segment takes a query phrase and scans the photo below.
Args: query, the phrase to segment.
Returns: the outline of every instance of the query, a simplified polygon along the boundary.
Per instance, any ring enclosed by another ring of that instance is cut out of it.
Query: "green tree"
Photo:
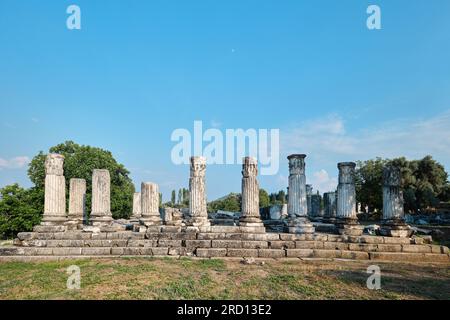
[[[176,191],[174,190],[172,190],[171,197],[171,201],[172,205],[175,205],[176,203]]]
[[[12,238],[16,236],[18,232],[31,231],[34,225],[38,224],[40,222],[42,209],[32,206],[35,200],[40,198],[39,191],[38,189],[32,188],[27,190],[22,188],[17,184],[13,184],[0,189],[0,238]]]
[[[259,204],[260,208],[265,208],[270,206],[270,200],[269,195],[267,191],[261,188],[259,191]]]
[[[110,172],[111,180],[111,211],[114,218],[128,218],[132,211],[132,202],[134,190],[134,186],[129,175],[129,171],[115,160],[111,152],[95,147],[79,145],[70,140],[49,149],[49,153],[58,153],[65,156],[64,167],[64,173],[66,180],[67,199],[68,199],[70,178],[81,178],[85,179],[87,183],[86,206],[88,213],[90,208],[92,189],[92,174],[94,169],[106,169]],[[45,164],[46,155],[42,151],[32,159],[29,166],[28,173],[30,179],[38,190],[43,190],[36,193],[42,197],[34,204],[35,209],[43,206],[43,194],[45,178]]]
[[[224,197],[208,203],[207,208],[208,212],[216,212],[219,210],[234,212],[240,212],[241,208],[241,195],[236,193],[230,193],[230,194]]]

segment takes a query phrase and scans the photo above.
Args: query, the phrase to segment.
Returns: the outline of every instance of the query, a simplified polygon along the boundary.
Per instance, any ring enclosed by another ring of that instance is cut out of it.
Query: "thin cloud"
[[[30,159],[26,156],[17,156],[19,157],[15,157],[8,160],[9,159],[0,158],[0,169],[18,169],[27,166],[30,161]]]

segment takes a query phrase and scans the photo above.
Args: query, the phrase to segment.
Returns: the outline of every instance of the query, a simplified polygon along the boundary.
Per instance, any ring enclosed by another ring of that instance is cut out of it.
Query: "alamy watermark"
[[[183,128],[175,129],[171,135],[171,141],[178,143],[172,148],[171,155],[171,159],[174,164],[188,164],[192,155],[206,157],[207,164],[242,164],[243,157],[248,156],[257,158],[260,165],[260,171],[261,175],[274,175],[278,173],[279,167],[279,161],[280,145],[279,138],[280,134],[279,129],[227,129],[223,132],[216,128],[211,128],[204,130],[202,121],[194,121],[193,134],[187,129]]]
[[[66,285],[68,290],[79,290],[81,287],[81,272],[80,267],[79,267],[75,265],[72,265],[68,267],[66,271],[69,276],[67,280]]]
[[[371,290],[380,290],[381,288],[381,270],[379,266],[377,265],[370,265],[367,269],[367,274],[371,274],[368,278],[366,282],[367,288]]]

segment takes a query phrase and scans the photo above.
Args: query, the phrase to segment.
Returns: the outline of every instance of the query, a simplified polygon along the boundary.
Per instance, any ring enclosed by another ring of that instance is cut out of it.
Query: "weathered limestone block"
[[[206,163],[206,158],[198,156],[190,158],[190,168],[189,191],[189,218],[186,222],[187,225],[194,227],[210,227],[210,222],[208,218],[206,200],[206,185],[205,181]]]
[[[353,243],[349,243],[348,246],[348,250],[355,251],[362,251],[366,252],[379,251],[379,248],[377,244],[365,244]]]
[[[165,248],[159,247],[157,248],[151,248],[151,251],[154,256],[161,256],[168,255],[168,252],[169,248]]]
[[[44,212],[41,225],[46,226],[56,226],[64,224],[67,220],[66,211],[66,199],[65,178],[63,174],[64,156],[59,154],[48,154],[45,163],[45,189]]]
[[[205,258],[220,257],[225,257],[227,253],[227,249],[221,248],[198,248],[196,251],[196,256],[199,257]]]
[[[339,234],[342,234],[352,236],[356,236],[361,235],[363,231],[363,227],[358,224],[356,213],[356,197],[354,177],[356,164],[352,162],[344,162],[342,163],[338,163],[339,177],[337,207],[337,220],[338,218],[337,226]]]
[[[431,253],[432,251],[432,249],[430,245],[402,245],[402,252],[415,253]]]
[[[368,252],[352,251],[341,251],[341,259],[360,260],[368,260],[369,258],[369,254]]]
[[[183,222],[183,215],[180,209],[167,207],[167,208],[162,209],[164,210],[164,224],[170,226],[182,226]]]
[[[110,174],[108,170],[102,169],[94,169],[92,179],[92,206],[90,220],[94,226],[103,226],[108,225],[113,221],[112,216],[110,208]]]
[[[211,248],[242,248],[242,241],[238,240],[212,240]]]
[[[77,225],[81,225],[86,215],[85,205],[86,197],[86,179],[78,179],[74,178],[70,179],[69,202],[69,210],[68,217],[69,223],[73,224],[75,230],[77,227]]]
[[[323,249],[324,247],[324,242],[318,241],[296,241],[296,248],[299,249]],[[335,244],[337,243],[332,243]]]
[[[404,207],[403,194],[401,190],[401,175],[400,168],[391,166],[383,168],[383,220],[379,231],[381,235],[395,237],[401,237],[406,238],[411,234],[410,227],[404,222]]]
[[[333,250],[317,249],[313,249],[313,257],[316,258],[329,259],[342,258],[342,251],[340,250]]]
[[[268,242],[266,241],[242,241],[242,248],[247,249],[264,249],[268,248]]]
[[[243,159],[242,180],[242,213],[239,222],[240,232],[265,233],[265,228],[260,216],[259,205],[259,185],[257,179],[257,175],[258,171],[257,166],[257,159],[250,157],[246,157]]]
[[[201,248],[211,248],[211,240],[184,240],[184,244],[186,248],[190,249]]]
[[[370,260],[383,261],[391,261],[414,262],[436,262],[449,263],[450,259],[448,255],[427,253],[404,253],[382,252],[370,252],[369,254]]]
[[[158,240],[158,247],[170,247],[168,248],[175,247],[181,247],[182,245],[182,240],[171,240],[162,239]]]
[[[272,258],[276,259],[278,258],[282,258],[286,257],[286,251],[282,249],[259,249],[258,252],[258,257],[263,258]]]
[[[289,257],[305,258],[309,258],[313,256],[313,249],[287,249],[286,252],[286,256]]]
[[[227,256],[230,257],[239,257],[243,258],[248,257],[258,257],[258,250],[256,249],[234,249],[230,248],[228,249],[227,250]]]
[[[296,246],[295,241],[270,241],[269,243],[269,247],[272,249],[294,249]]]
[[[149,182],[143,183],[141,185],[141,214],[140,223],[146,226],[154,226],[158,227],[162,225],[162,220],[160,216],[159,209],[159,187],[157,184]]]
[[[308,218],[307,188],[306,184],[305,167],[305,159],[306,155],[302,154],[295,154],[288,156],[289,166],[289,186],[288,209],[288,220],[285,228],[286,232],[301,234],[312,234],[315,230]]]

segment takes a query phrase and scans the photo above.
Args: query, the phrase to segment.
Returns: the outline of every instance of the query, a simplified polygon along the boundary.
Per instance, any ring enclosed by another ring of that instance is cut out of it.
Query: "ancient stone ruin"
[[[188,213],[174,208],[160,209],[158,184],[148,182],[142,183],[140,192],[133,195],[133,211],[129,220],[121,224],[113,220],[110,208],[110,173],[106,170],[94,169],[92,180],[92,204],[89,218],[86,213],[86,181],[82,179],[71,179],[70,184],[68,213],[66,209],[65,179],[63,170],[64,156],[56,154],[48,154],[45,166],[45,201],[42,222],[31,232],[19,233],[13,247],[0,247],[0,257],[12,259],[29,259],[36,257],[64,258],[69,257],[152,256],[194,256],[204,258],[216,257],[301,258],[328,258],[433,262],[449,263],[449,251],[447,247],[432,244],[430,239],[411,237],[410,227],[404,222],[403,197],[400,188],[400,171],[394,167],[385,168],[383,176],[383,223],[379,236],[365,235],[356,215],[356,200],[354,176],[355,164],[351,162],[339,163],[339,183],[336,192],[324,193],[324,208],[317,215],[318,207],[308,211],[313,202],[312,187],[305,184],[305,154],[296,154],[289,156],[289,190],[287,212],[278,215],[283,226],[283,232],[268,232],[260,216],[259,203],[258,165],[256,159],[247,156],[243,161],[242,174],[242,211],[237,225],[213,225],[208,217],[206,202],[206,159],[202,157],[191,157],[189,185],[190,197]],[[313,211],[313,218],[319,218],[322,224],[327,224],[329,232],[319,232],[310,218]]]

